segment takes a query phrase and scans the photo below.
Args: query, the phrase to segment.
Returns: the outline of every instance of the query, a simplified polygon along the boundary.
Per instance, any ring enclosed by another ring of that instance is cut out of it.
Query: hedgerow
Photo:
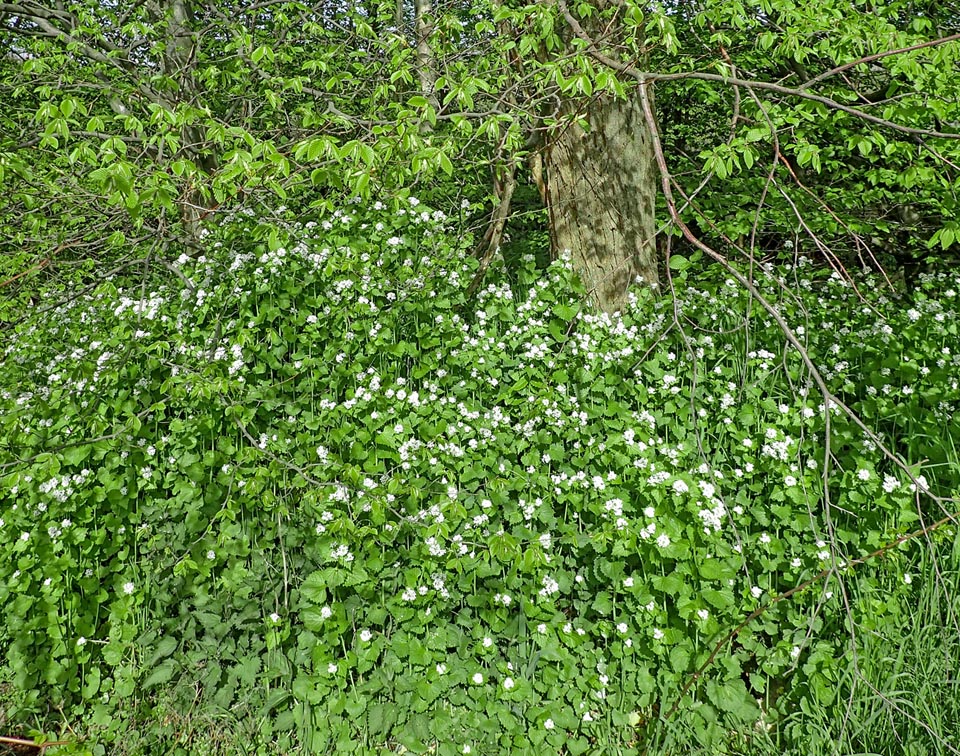
[[[917,550],[909,542],[862,563],[856,560],[943,515],[920,494],[956,492],[958,361],[956,277],[930,278],[912,306],[894,300],[868,277],[858,287],[805,261],[755,270],[757,284],[795,328],[828,383],[912,467],[913,480],[835,406],[828,410],[798,355],[751,294],[700,260],[674,261],[671,298],[638,289],[627,312],[611,317],[590,312],[566,259],[540,271],[530,255],[514,271],[493,271],[474,302],[463,295],[477,267],[455,223],[409,196],[371,206],[349,205],[323,220],[265,225],[241,214],[211,230],[201,254],[115,278],[18,327],[0,367],[0,642],[20,721],[58,709],[106,731],[119,713],[190,705],[257,713],[258,737],[283,749],[369,753],[395,748],[442,753],[638,752],[660,741],[667,717],[681,718],[693,741],[710,748],[761,732],[798,707],[831,704],[840,690],[851,625],[881,627],[910,614]],[[726,645],[721,643],[752,611],[767,607]],[[778,736],[802,750],[802,734],[785,726]],[[779,595],[807,581],[811,586],[781,601]]]

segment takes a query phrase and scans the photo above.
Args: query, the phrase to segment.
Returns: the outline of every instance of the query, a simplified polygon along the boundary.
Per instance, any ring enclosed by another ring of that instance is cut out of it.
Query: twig
[[[66,745],[70,745],[70,741],[51,741],[42,743],[38,743],[32,740],[23,738],[4,736],[0,736],[0,743],[15,746],[34,749],[41,754],[47,748]]]
[[[889,50],[866,56],[831,69],[808,80],[799,86],[797,90],[803,90],[825,79],[859,65],[864,64],[892,56],[920,49],[938,46],[950,42],[960,40],[960,33],[955,34],[905,47]]]

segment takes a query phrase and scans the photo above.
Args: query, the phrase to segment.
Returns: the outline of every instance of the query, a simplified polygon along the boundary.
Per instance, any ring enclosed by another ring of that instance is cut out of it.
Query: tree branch
[[[864,64],[892,56],[916,50],[938,46],[954,41],[960,40],[960,33],[909,46],[890,50],[863,57],[834,68],[818,75],[808,80],[799,86],[796,90],[803,90],[825,79],[859,65]]]
[[[892,130],[911,135],[949,139],[960,139],[960,132],[944,132],[937,130],[917,128],[903,125],[868,113],[860,109],[842,104],[828,97],[774,83],[699,72],[681,72],[670,74],[658,74],[641,71],[631,64],[622,62],[610,57],[599,50],[595,40],[587,34],[568,8],[564,0],[557,0],[565,18],[578,38],[587,44],[587,53],[598,62],[614,70],[629,76],[642,85],[648,82],[686,80],[699,80],[715,82],[755,90],[771,91],[784,96],[808,100],[822,104],[831,109],[839,111]]]

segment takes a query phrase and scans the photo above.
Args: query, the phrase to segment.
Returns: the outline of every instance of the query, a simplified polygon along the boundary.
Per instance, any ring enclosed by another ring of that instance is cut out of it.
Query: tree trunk
[[[568,252],[594,304],[609,313],[624,309],[629,285],[639,282],[653,286],[658,280],[655,238],[655,208],[658,177],[651,136],[638,99],[618,100],[603,94],[586,102],[578,113],[570,104],[565,108],[568,114],[576,113],[586,122],[586,129],[574,121],[563,121],[547,144],[543,161],[546,201],[549,212],[554,254]]]
[[[171,102],[166,106],[172,109],[181,104],[196,106],[200,89],[196,77],[196,36],[194,28],[194,14],[191,0],[153,0],[146,5],[154,22],[163,29],[162,65],[165,75],[176,83],[176,91],[170,94]],[[181,224],[188,239],[195,244],[198,240],[199,223],[210,211],[213,201],[195,186],[187,183],[180,198]],[[200,129],[193,125],[184,125],[181,130],[182,150],[204,174],[209,175],[216,171],[217,161],[215,157],[205,152],[204,137]]]
[[[414,6],[417,49],[416,66],[420,89],[422,94],[427,100],[435,114],[439,109],[439,103],[436,93],[437,67],[436,57],[430,41],[433,31],[434,21],[432,17],[432,0],[415,0]],[[425,133],[432,131],[431,123],[423,122],[420,130]]]

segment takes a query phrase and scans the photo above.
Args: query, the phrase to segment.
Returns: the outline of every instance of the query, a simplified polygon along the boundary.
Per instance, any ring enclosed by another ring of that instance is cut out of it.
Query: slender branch
[[[4,281],[0,282],[0,288],[3,288],[11,284],[32,272],[41,270],[51,263],[51,257],[46,257],[39,262],[33,265],[10,278]]]
[[[803,90],[825,79],[845,71],[856,66],[868,63],[888,57],[920,49],[933,47],[960,40],[960,33],[908,46],[889,50],[863,57],[836,67],[820,74],[808,80],[799,86],[797,90]]]
[[[665,718],[670,719],[677,711],[684,697],[706,670],[712,664],[723,647],[731,642],[753,621],[777,604],[810,587],[839,570],[832,566],[827,568],[805,581],[775,596],[767,603],[748,614],[740,624],[717,642],[708,657],[688,680],[682,688],[678,698],[668,711]],[[925,527],[903,535],[862,557],[846,561],[843,567],[851,567],[867,563],[904,543],[929,534],[949,523],[955,523],[960,517],[960,511],[956,511]]]
[[[42,754],[45,749],[58,746],[69,745],[71,741],[54,741],[38,743],[33,740],[23,738],[4,736],[0,736],[0,744],[25,748],[33,749]]]
[[[596,42],[582,27],[569,10],[564,0],[558,0],[558,4],[565,18],[577,37],[587,44],[587,53],[598,62],[614,70],[629,76],[642,85],[648,82],[687,80],[700,80],[720,83],[731,86],[770,91],[785,96],[808,100],[892,130],[907,134],[948,139],[960,139],[960,132],[944,132],[937,130],[917,128],[903,125],[868,113],[860,109],[842,104],[828,97],[816,94],[797,88],[788,87],[775,83],[694,71],[668,74],[659,74],[641,71],[633,65],[616,60],[598,49]]]
[[[804,99],[822,104],[831,109],[839,111],[892,130],[907,134],[946,139],[960,139],[960,132],[945,132],[934,129],[926,129],[907,126],[868,113],[860,109],[842,104],[828,97],[769,82],[743,79],[699,72],[690,72],[671,74],[653,74],[637,72],[633,74],[628,69],[623,72],[631,75],[639,81],[665,81],[687,79],[710,81],[748,88],[771,91],[786,96]]]
[[[495,174],[495,194],[497,205],[493,210],[489,224],[482,240],[477,246],[475,253],[481,260],[480,265],[467,291],[466,298],[470,300],[479,288],[490,265],[496,253],[499,249],[506,223],[510,213],[512,196],[516,185],[516,162],[512,158],[501,169],[503,173],[502,181]]]

